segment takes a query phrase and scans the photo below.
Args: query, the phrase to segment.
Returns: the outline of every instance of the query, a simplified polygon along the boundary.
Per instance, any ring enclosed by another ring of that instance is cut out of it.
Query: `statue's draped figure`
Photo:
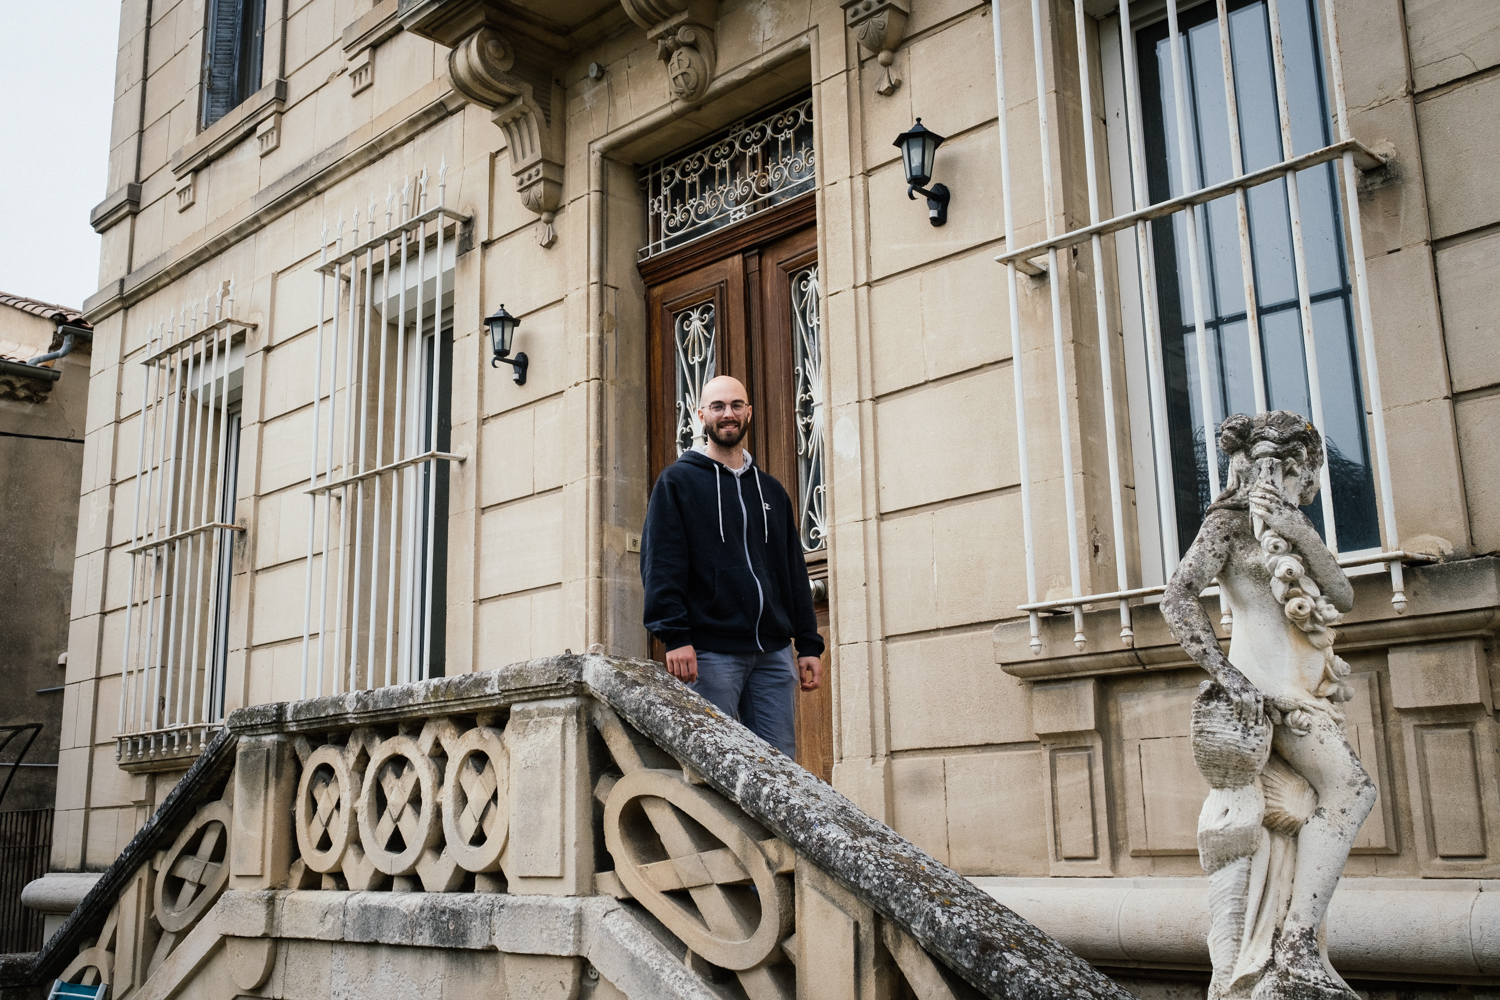
[[[1319,432],[1294,412],[1276,411],[1255,416],[1234,415],[1221,424],[1218,442],[1230,461],[1226,488],[1208,509],[1202,528],[1169,583],[1161,605],[1173,635],[1213,679],[1204,683],[1193,707],[1192,744],[1196,762],[1212,789],[1199,817],[1198,852],[1210,882],[1212,984],[1209,997],[1263,1000],[1352,1000],[1356,996],[1328,963],[1323,931],[1329,901],[1355,837],[1375,801],[1375,789],[1345,736],[1340,705],[1352,696],[1348,665],[1334,653],[1335,626],[1352,606],[1352,587],[1300,506],[1310,503],[1317,493],[1324,452]],[[1215,580],[1234,624],[1227,658],[1197,595]]]

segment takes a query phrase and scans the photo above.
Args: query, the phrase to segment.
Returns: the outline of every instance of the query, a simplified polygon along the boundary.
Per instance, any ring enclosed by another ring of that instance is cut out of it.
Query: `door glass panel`
[[[818,266],[814,264],[795,272],[790,276],[792,333],[795,363],[794,374],[796,442],[799,488],[799,531],[804,550],[815,551],[826,547],[825,481],[823,448],[824,406],[821,372],[821,362]]]
[[[673,336],[676,359],[675,405],[676,423],[675,443],[677,457],[697,445],[706,443],[703,426],[697,414],[702,391],[707,382],[715,376],[717,355],[715,310],[713,302],[705,302],[673,314]]]

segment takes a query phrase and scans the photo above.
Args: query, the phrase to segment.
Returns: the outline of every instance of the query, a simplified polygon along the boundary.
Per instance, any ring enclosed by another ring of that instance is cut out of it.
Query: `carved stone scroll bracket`
[[[539,244],[549,248],[556,242],[555,215],[562,202],[564,167],[564,124],[562,117],[564,96],[553,78],[551,54],[529,38],[518,45],[494,27],[485,23],[461,39],[449,54],[449,78],[454,89],[471,100],[494,111],[493,121],[506,136],[511,168],[522,204],[540,217]]]
[[[861,49],[877,58],[882,70],[876,88],[877,93],[889,97],[900,85],[902,80],[893,73],[894,53],[904,37],[910,12],[909,0],[843,0],[841,6],[845,12],[846,28],[853,31]]]
[[[646,30],[648,39],[657,43],[658,57],[665,64],[671,99],[689,104],[696,104],[702,100],[715,76],[717,56],[715,37],[717,17],[716,0],[621,0],[625,12],[638,25]]]

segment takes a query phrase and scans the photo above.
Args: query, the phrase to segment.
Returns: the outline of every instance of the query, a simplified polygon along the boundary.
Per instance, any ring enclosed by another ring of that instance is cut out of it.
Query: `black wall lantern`
[[[520,320],[506,312],[502,303],[495,312],[485,320],[491,336],[493,353],[492,367],[497,367],[502,361],[513,366],[513,379],[517,385],[525,385],[529,360],[523,351],[511,359],[510,354],[512,347],[514,334]]]
[[[917,118],[911,129],[898,136],[893,145],[901,149],[904,169],[908,186],[908,199],[914,199],[916,192],[924,195],[927,200],[930,224],[940,227],[946,223],[950,194],[949,189],[941,183],[925,188],[932,176],[936,150],[946,139],[921,125],[921,119]]]

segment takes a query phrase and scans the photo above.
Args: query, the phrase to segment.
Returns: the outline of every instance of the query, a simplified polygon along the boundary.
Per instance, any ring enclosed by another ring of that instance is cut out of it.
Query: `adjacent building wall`
[[[55,797],[60,726],[64,712],[62,655],[68,650],[69,611],[73,597],[73,553],[80,514],[76,499],[85,450],[83,442],[90,356],[86,347],[51,365],[63,374],[55,383],[16,377],[0,387],[0,547],[0,674],[7,691],[0,708],[0,725],[44,724],[23,760],[44,766],[18,768],[0,807],[5,811],[52,808]],[[23,360],[49,352],[55,327],[54,321],[0,303],[0,354],[14,354]],[[26,738],[22,735],[5,750],[5,762],[15,761]],[[0,769],[0,782],[11,768]]]

